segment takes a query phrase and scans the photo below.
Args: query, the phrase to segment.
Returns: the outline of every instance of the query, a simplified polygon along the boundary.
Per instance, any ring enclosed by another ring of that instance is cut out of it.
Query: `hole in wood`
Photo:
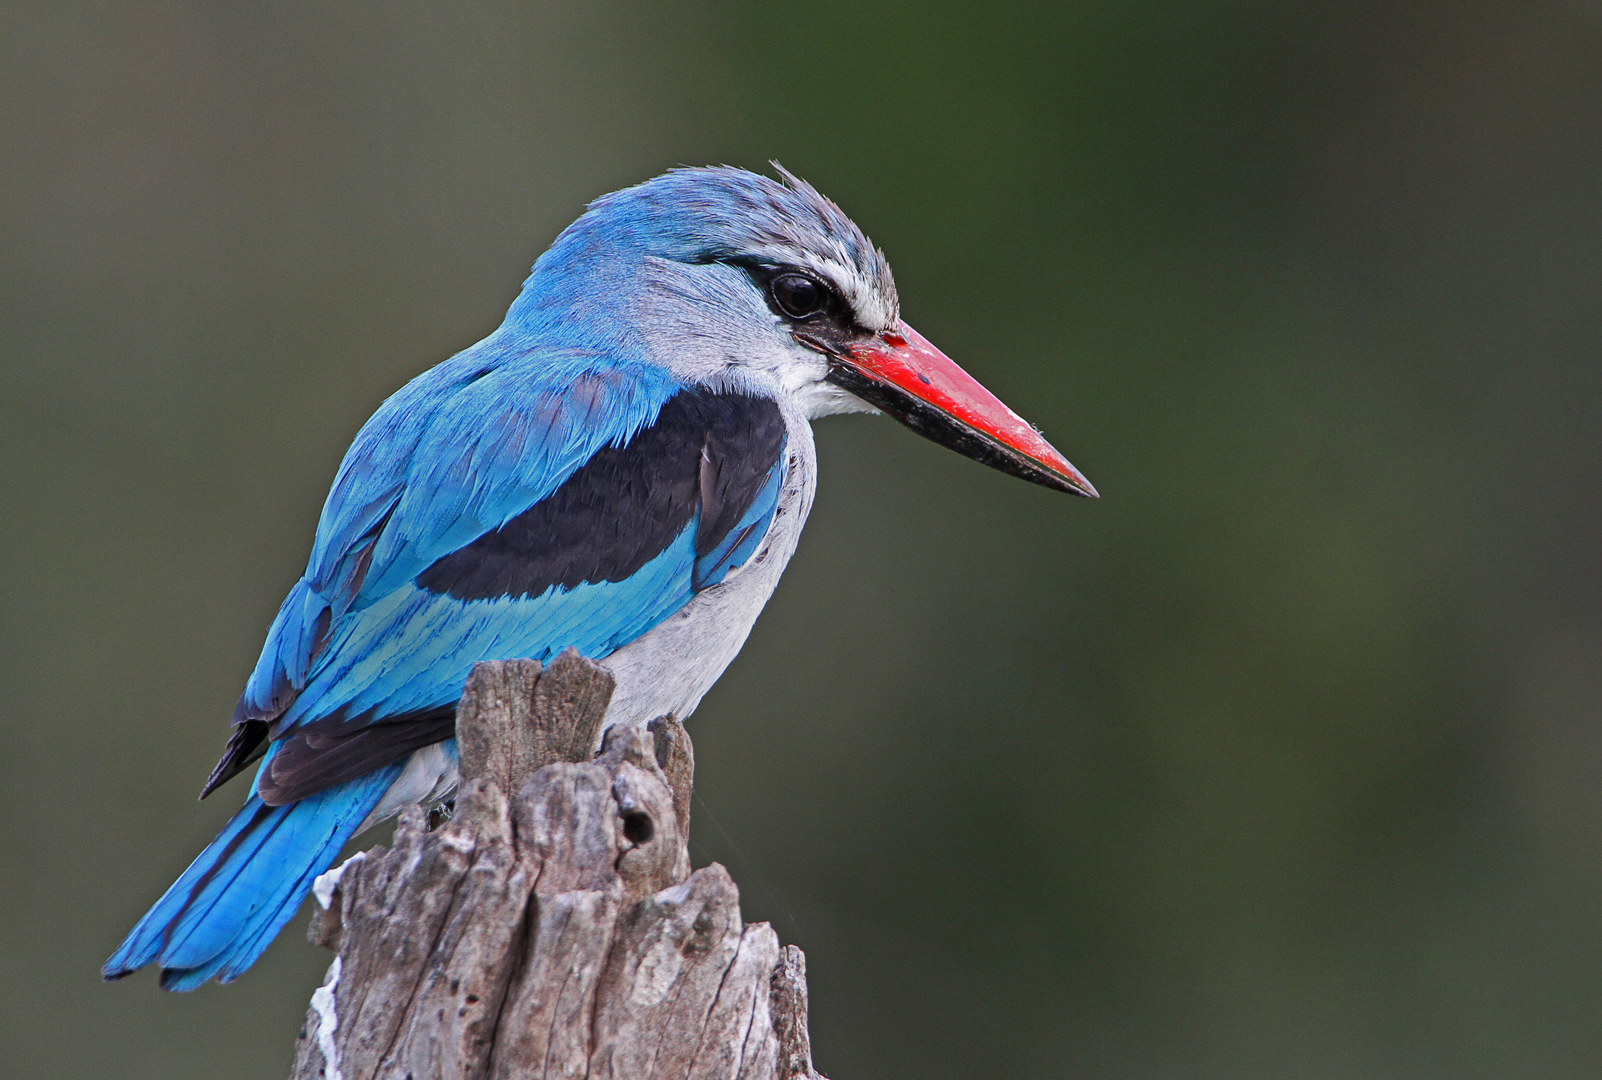
[[[654,836],[654,823],[648,813],[640,811],[633,811],[622,814],[622,825],[624,837],[636,846],[643,845],[651,841]]]

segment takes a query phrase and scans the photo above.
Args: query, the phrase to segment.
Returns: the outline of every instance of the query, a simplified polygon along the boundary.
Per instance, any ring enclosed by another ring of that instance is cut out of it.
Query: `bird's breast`
[[[816,453],[810,425],[798,409],[783,408],[787,437],[785,471],[772,525],[752,556],[718,584],[700,591],[675,614],[604,660],[618,682],[606,723],[640,725],[663,714],[686,718],[738,653],[793,554],[812,505],[816,480]]]

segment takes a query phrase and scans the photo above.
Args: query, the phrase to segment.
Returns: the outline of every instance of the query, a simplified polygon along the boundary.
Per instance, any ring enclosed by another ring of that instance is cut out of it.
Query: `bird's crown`
[[[851,307],[856,323],[873,331],[893,325],[900,314],[895,284],[884,255],[837,205],[776,163],[779,180],[730,166],[680,168],[595,200],[538,261],[525,288],[525,299],[540,307],[566,293],[563,283],[582,274],[589,288],[626,287],[630,260],[657,258],[683,263],[730,263],[757,270],[795,267],[819,278]]]

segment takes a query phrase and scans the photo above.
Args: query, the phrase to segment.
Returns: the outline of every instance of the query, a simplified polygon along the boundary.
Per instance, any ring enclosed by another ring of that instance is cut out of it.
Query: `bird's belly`
[[[775,518],[761,546],[743,566],[720,583],[699,593],[676,613],[602,661],[618,681],[605,723],[640,725],[667,713],[684,720],[738,653],[793,554],[813,500],[816,475],[816,458],[809,424],[797,416],[788,422],[788,464]]]

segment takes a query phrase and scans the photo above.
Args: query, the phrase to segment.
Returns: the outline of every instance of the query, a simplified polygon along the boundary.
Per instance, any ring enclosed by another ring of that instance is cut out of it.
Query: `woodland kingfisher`
[[[639,725],[665,714],[687,718],[737,653],[793,553],[814,497],[816,459],[811,419],[844,412],[887,413],[918,433],[999,470],[1067,493],[1095,497],[1093,486],[1034,429],[903,321],[887,259],[836,205],[783,169],[776,180],[732,167],[680,169],[597,200],[541,254],[502,324],[486,338],[415,378],[383,403],[354,438],[323,506],[305,572],[283,601],[233,715],[231,735],[201,797],[258,762],[245,805],[136,925],[103,968],[109,980],[154,963],[168,991],[233,980],[260,956],[350,838],[409,804],[446,799],[457,785],[454,709],[475,661],[551,657],[570,647],[607,665],[618,684],[605,723]]]

